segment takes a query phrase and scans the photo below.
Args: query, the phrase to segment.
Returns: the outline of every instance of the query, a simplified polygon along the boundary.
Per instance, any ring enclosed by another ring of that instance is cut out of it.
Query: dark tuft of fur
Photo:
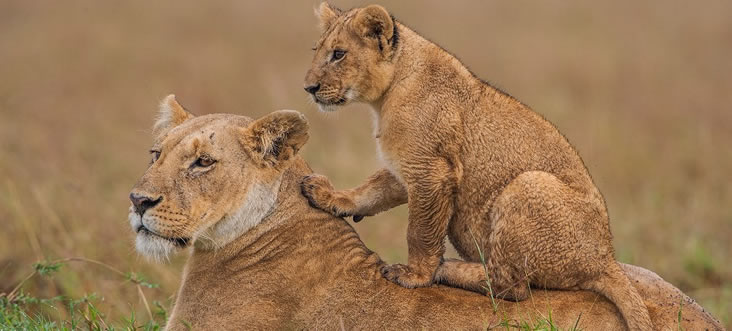
[[[171,241],[177,246],[183,248],[187,246],[189,241],[190,241],[190,238],[172,238]]]
[[[283,143],[283,137],[278,137],[273,140],[271,149],[270,153],[276,158],[278,158],[280,154]]]
[[[392,38],[388,41],[391,45],[392,49],[396,49],[399,42],[399,31],[397,25],[398,25],[396,19],[392,15],[391,18],[393,22],[393,31]]]

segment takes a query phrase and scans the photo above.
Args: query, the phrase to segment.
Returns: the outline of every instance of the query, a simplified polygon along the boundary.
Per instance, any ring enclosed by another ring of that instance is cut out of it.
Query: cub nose
[[[306,91],[311,94],[314,94],[319,91],[319,90],[321,86],[319,83],[315,85],[312,85],[304,87],[305,91]]]
[[[137,213],[142,216],[146,210],[153,207],[162,201],[162,197],[156,198],[158,199],[153,199],[147,196],[135,193],[131,193],[129,197]]]

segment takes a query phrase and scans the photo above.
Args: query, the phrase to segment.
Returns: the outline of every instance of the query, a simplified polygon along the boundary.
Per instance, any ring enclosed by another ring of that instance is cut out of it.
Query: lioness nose
[[[314,94],[319,91],[320,87],[320,85],[319,83],[315,85],[312,85],[304,87],[305,91],[306,91],[311,94]]]
[[[131,193],[129,197],[135,209],[138,214],[143,215],[146,210],[153,207],[162,201],[162,197],[155,199],[150,198],[150,197],[134,193]]]

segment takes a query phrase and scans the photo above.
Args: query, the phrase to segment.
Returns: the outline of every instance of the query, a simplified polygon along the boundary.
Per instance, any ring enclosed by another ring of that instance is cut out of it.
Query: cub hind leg
[[[587,198],[562,182],[554,175],[539,171],[529,171],[521,174],[509,183],[486,210],[488,214],[473,220],[456,220],[464,226],[451,229],[451,240],[459,253],[467,262],[448,261],[439,275],[443,283],[485,293],[486,275],[495,294],[506,299],[521,300],[527,296],[529,282],[536,287],[566,289],[575,288],[585,280],[598,276],[608,261],[614,262],[607,215],[601,198]],[[486,268],[479,262],[481,253],[484,254]]]
[[[496,296],[516,300],[525,299],[524,290],[528,289],[524,284],[530,284],[535,287],[553,289],[590,289],[601,294],[617,305],[630,329],[634,330],[651,328],[651,324],[647,309],[640,296],[619,267],[614,258],[608,216],[602,199],[593,187],[588,193],[575,190],[551,174],[539,171],[524,172],[508,184],[494,202],[489,217],[491,228],[487,243],[484,247],[487,272]],[[448,265],[443,273],[448,283],[462,283],[467,288],[475,288],[475,284],[484,281],[485,277],[479,278],[473,269],[472,281],[464,276],[455,276],[454,266]]]
[[[580,193],[549,173],[538,171],[529,171],[521,174],[508,184],[494,202],[489,217],[492,227],[487,244],[490,249],[487,259],[494,265],[510,273],[519,273],[514,278],[528,278],[535,287],[567,289],[576,287],[588,279],[597,278],[609,264],[615,262],[607,212],[601,199],[590,194]]]
[[[527,280],[523,279],[513,279],[516,281],[508,281],[512,274],[507,274],[507,277],[500,278],[492,276],[498,273],[497,271],[500,267],[484,265],[480,262],[467,262],[455,259],[447,259],[441,264],[436,273],[435,278],[436,282],[453,287],[461,288],[472,291],[506,300],[517,301],[521,301],[529,297],[530,293],[529,284]]]

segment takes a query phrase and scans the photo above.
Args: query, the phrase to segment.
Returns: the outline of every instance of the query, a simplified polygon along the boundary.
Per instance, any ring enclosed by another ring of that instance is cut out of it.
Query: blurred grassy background
[[[0,1],[0,288],[0,292],[8,292],[37,260],[78,255],[104,261],[123,270],[139,271],[162,285],[148,295],[164,301],[175,293],[185,255],[176,257],[170,265],[151,265],[136,255],[127,219],[128,191],[147,166],[151,126],[159,99],[173,92],[194,113],[230,112],[256,117],[284,107],[305,112],[312,125],[311,139],[303,154],[317,172],[329,175],[338,188],[353,187],[379,167],[371,137],[370,116],[365,106],[354,105],[330,115],[319,114],[302,89],[303,77],[311,62],[311,48],[319,34],[313,12],[316,1],[281,2],[75,1]],[[730,262],[732,226],[732,129],[732,1],[621,1],[607,2],[522,0],[457,2],[431,1],[384,3],[396,18],[459,56],[477,75],[496,84],[546,116],[576,145],[608,202],[618,259],[651,269],[693,296],[731,328],[732,266]],[[95,291],[104,297],[102,312],[118,317],[140,307],[134,287],[121,286],[121,279],[93,266],[74,265],[52,280],[35,278],[26,289],[39,295],[80,295]],[[406,260],[406,210],[405,206],[361,222],[356,227],[367,245],[391,263]],[[336,5],[347,9],[367,2],[335,1]]]

